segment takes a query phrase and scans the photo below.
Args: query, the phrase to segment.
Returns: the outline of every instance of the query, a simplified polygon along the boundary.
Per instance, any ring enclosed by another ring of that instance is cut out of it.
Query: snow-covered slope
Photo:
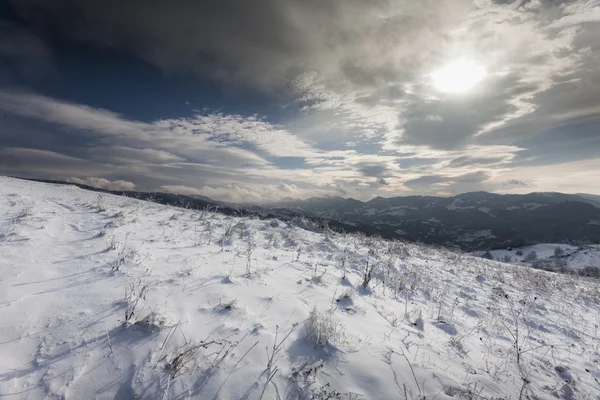
[[[535,264],[536,262],[551,269],[560,269],[564,268],[575,271],[590,267],[600,268],[600,245],[587,245],[575,246],[563,244],[559,244],[545,243],[517,248],[493,250],[489,251],[495,260],[510,262],[521,262],[527,264]],[[562,249],[558,257],[555,252],[557,248]],[[480,256],[485,253],[480,251],[473,254]],[[530,256],[531,252],[535,253],[535,260]],[[554,266],[558,268],[551,268]]]
[[[600,391],[599,345],[600,297],[598,281],[534,270],[416,245],[355,236],[313,232],[275,221],[241,219],[212,213],[172,208],[121,197],[94,193],[71,187],[0,178],[0,397],[15,399],[338,399],[505,399],[532,398],[598,399]]]

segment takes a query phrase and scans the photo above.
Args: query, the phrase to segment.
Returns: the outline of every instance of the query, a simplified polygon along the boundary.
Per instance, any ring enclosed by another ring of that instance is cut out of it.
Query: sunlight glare
[[[486,76],[486,70],[484,66],[474,61],[466,59],[461,59],[448,64],[431,74],[434,86],[441,91],[449,93],[464,93],[470,90]]]

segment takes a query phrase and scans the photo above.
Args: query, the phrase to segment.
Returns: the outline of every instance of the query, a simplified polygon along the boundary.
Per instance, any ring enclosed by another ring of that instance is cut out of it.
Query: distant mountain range
[[[513,247],[539,243],[598,243],[600,239],[600,196],[576,194],[546,193],[534,193],[522,195],[503,195],[484,192],[473,192],[450,197],[416,196],[386,198],[378,197],[366,202],[338,197],[322,197],[299,201],[289,201],[263,209],[275,214],[300,215],[332,221],[371,234],[378,234],[385,237],[395,237],[428,243],[458,246],[467,250]]]
[[[207,208],[217,208],[223,213],[241,215],[257,215],[263,218],[279,218],[286,220],[296,217],[303,217],[324,222],[334,228],[379,235],[383,237],[404,239],[412,241],[458,247],[465,250],[482,250],[524,246],[541,243],[600,244],[600,196],[584,194],[567,194],[552,192],[539,192],[521,195],[511,194],[502,195],[484,192],[471,192],[451,197],[411,196],[386,198],[378,197],[365,202],[349,198],[335,197],[315,197],[304,200],[289,200],[274,205],[262,206],[229,204],[198,196],[188,196],[166,193],[107,191],[82,185],[76,185],[83,188],[116,194],[120,194],[161,203],[198,209]],[[65,183],[45,180],[52,183]]]

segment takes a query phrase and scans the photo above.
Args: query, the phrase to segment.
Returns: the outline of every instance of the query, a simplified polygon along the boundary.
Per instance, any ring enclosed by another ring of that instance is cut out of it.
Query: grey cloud
[[[416,189],[421,188],[427,186],[434,185],[448,181],[448,178],[442,176],[434,175],[421,176],[421,177],[405,181],[404,184],[407,188]]]
[[[360,86],[377,84],[379,80],[388,81],[397,80],[399,70],[406,76],[414,73],[414,66],[444,43],[443,27],[459,21],[473,6],[470,0],[374,1],[352,0],[341,1],[329,0],[263,0],[250,2],[242,0],[207,1],[109,0],[100,2],[85,0],[13,0],[24,18],[38,28],[56,32],[75,39],[133,51],[142,58],[170,72],[198,73],[263,87],[283,86],[299,72],[315,70],[321,75],[341,77]]]
[[[479,183],[487,180],[491,177],[490,176],[487,172],[483,171],[478,171],[474,172],[465,174],[452,178],[452,181],[459,183]]]
[[[396,84],[391,84],[391,85],[380,87],[376,89],[368,95],[363,96],[356,98],[356,102],[371,106],[376,105],[380,103],[392,102],[393,103],[405,96],[405,91],[400,85]]]
[[[8,79],[8,84],[17,79],[34,80],[54,72],[51,53],[40,38],[26,29],[12,23],[0,19],[0,84],[3,79]]]
[[[0,166],[3,166],[9,168],[15,168],[19,166],[20,162],[17,156],[10,154],[6,152],[0,151]]]
[[[98,164],[79,158],[67,156],[52,151],[23,148],[0,148],[0,160],[10,160],[6,163],[0,163],[0,173],[4,173],[11,175],[30,177],[38,177],[51,179],[59,177],[64,178],[72,175],[74,170],[79,174],[92,176],[109,172],[114,172],[115,169]]]
[[[108,147],[102,146],[98,146],[86,151],[90,158],[95,161],[112,163],[120,165],[137,164],[163,164],[179,162],[183,162],[184,158],[163,150],[159,150],[148,148],[139,149],[119,146],[112,146]]]
[[[522,186],[526,186],[526,185],[523,181],[515,179],[511,179],[505,182],[504,181],[504,185],[509,185]]]
[[[510,1],[478,4],[479,11],[471,0],[414,1],[310,0],[264,0],[249,2],[241,0],[209,1],[110,0],[101,2],[72,0],[13,0],[26,20],[42,31],[58,32],[71,38],[127,50],[169,72],[192,73],[266,89],[300,90],[301,99],[313,110],[336,110],[332,118],[352,121],[345,126],[339,121],[333,124],[371,135],[386,133],[393,138],[399,120],[405,120],[403,137],[396,136],[396,143],[424,145],[445,149],[461,147],[471,140],[476,133],[491,123],[499,123],[535,104],[527,99],[540,92],[547,79],[559,76],[556,64],[568,60],[572,50],[568,41],[556,40],[560,34],[545,28],[549,23],[562,17],[567,13],[558,1],[523,3],[518,12]],[[459,100],[454,99],[436,100],[419,89],[423,74],[440,65],[448,55],[448,48],[457,42],[487,63],[496,75],[487,78],[482,93]],[[404,84],[417,82],[415,96],[407,96]],[[295,80],[305,72],[313,76],[306,85]],[[585,28],[575,38],[587,42]],[[464,27],[464,34],[450,34],[460,26]],[[505,75],[503,68],[513,73]]]
[[[573,43],[573,54],[577,55],[578,70],[555,79],[552,86],[535,94],[530,101],[536,107],[529,114],[508,122],[477,138],[477,142],[484,144],[501,142],[521,144],[530,150],[515,159],[516,164],[528,163],[527,158],[535,157],[537,163],[553,164],[559,161],[575,160],[595,157],[600,151],[600,137],[597,133],[597,127],[600,122],[600,68],[600,45],[597,39],[600,35],[600,22],[587,22],[580,30]]]
[[[73,177],[67,178],[67,182],[85,185],[108,190],[113,190],[118,191],[122,190],[126,191],[129,190],[133,190],[137,187],[134,183],[126,181],[121,180],[111,181],[104,178],[92,177],[81,178]]]
[[[502,77],[489,77],[487,81],[488,90],[470,94],[461,99],[447,98],[430,99],[419,96],[411,96],[411,102],[404,114],[406,121],[404,125],[404,133],[398,140],[400,144],[428,145],[440,149],[450,149],[459,148],[470,142],[474,135],[478,133],[485,125],[495,121],[500,121],[508,114],[518,111],[518,107],[510,102],[514,95],[515,90],[524,94],[530,90],[531,84],[520,85],[518,75],[514,74]]]
[[[472,189],[474,185],[479,184],[489,179],[490,175],[484,171],[477,171],[473,172],[455,176],[431,175],[425,175],[418,178],[412,179],[404,182],[404,185],[409,188],[432,192],[438,191],[442,186],[439,185],[443,184],[444,190],[461,189],[464,191]]]
[[[251,204],[255,204],[274,203],[284,201],[291,198],[295,199],[300,198],[304,199],[309,197],[331,195],[330,191],[311,188],[301,188],[292,184],[261,184],[251,185],[239,184],[215,185],[204,185],[197,187],[193,187],[182,185],[162,185],[161,189],[168,192],[196,196],[204,196],[216,200],[234,203]]]
[[[389,168],[385,163],[364,162],[356,163],[356,166],[361,173],[365,176],[370,177],[378,177],[388,172]]]
[[[130,180],[141,189],[154,188],[161,185],[211,185],[216,188],[226,183],[242,181],[246,184],[263,184],[267,182],[299,183],[311,186],[313,192],[333,193],[344,189],[332,186],[338,170],[354,176],[358,174],[346,157],[356,153],[319,151],[295,139],[289,132],[252,117],[245,118],[239,115],[213,114],[184,119],[159,120],[149,123],[131,120],[110,112],[36,95],[0,91],[0,108],[10,113],[9,137],[1,137],[0,142],[3,146],[12,143],[10,151],[0,152],[0,172],[7,171],[14,175],[62,179],[73,176],[75,170],[81,179],[88,176],[111,180]],[[256,144],[256,147],[274,152],[303,150],[307,154],[311,154],[320,172],[305,168],[282,170],[250,150],[238,146],[239,142]],[[277,145],[285,146],[281,151]],[[65,134],[70,140],[64,140]]]
[[[497,164],[503,162],[507,157],[479,157],[465,156],[461,156],[451,160],[448,164],[449,167],[453,167],[455,168],[480,165],[484,165]]]
[[[381,186],[382,185],[386,186],[390,184],[383,178],[382,178],[381,179],[380,178],[378,182]]]

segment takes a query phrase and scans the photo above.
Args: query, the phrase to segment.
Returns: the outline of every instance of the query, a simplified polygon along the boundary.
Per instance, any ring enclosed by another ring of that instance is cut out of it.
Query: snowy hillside
[[[600,268],[600,245],[587,245],[575,246],[563,244],[537,244],[539,245],[526,246],[518,248],[495,250],[489,251],[493,259],[506,262],[515,262],[528,264],[546,268],[550,270],[559,270],[563,268],[574,271],[578,271],[587,267]],[[481,251],[473,254],[481,256],[485,253]],[[559,253],[555,254],[557,247]]]
[[[276,221],[242,219],[218,214],[180,209],[109,195],[100,195],[73,187],[30,182],[0,177],[0,397],[12,399],[434,399],[600,399],[600,281],[544,272],[426,247],[359,236],[314,232]]]

